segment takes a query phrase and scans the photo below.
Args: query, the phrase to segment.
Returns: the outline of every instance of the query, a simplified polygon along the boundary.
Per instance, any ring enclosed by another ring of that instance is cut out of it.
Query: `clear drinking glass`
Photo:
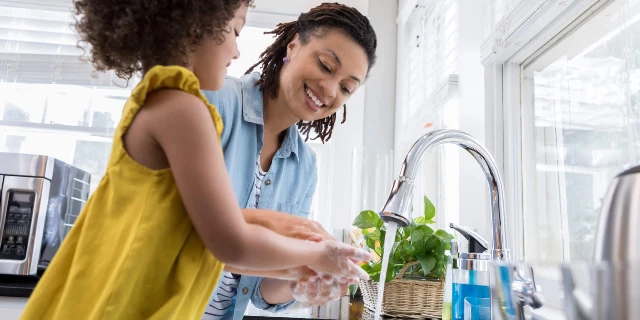
[[[484,298],[468,297],[464,299],[464,320],[491,320],[491,305],[490,298]]]

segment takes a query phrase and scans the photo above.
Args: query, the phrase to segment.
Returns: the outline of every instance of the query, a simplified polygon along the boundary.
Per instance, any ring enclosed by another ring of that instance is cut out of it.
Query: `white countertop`
[[[27,302],[27,298],[9,297],[0,296],[0,314],[2,314],[2,320],[16,320],[20,319],[20,317]]]

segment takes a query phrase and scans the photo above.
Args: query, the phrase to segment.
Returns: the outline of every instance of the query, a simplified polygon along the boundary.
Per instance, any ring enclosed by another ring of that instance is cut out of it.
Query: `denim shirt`
[[[253,199],[249,199],[254,182],[257,156],[263,145],[264,124],[263,119],[263,95],[255,83],[259,78],[259,73],[252,73],[241,78],[227,77],[222,89],[215,91],[202,91],[207,99],[218,108],[225,126],[221,137],[225,162],[239,206],[245,209]],[[271,165],[264,179],[257,208],[274,210],[307,218],[310,212],[311,203],[316,188],[317,178],[316,155],[301,137],[294,124],[287,131],[284,141],[274,157]],[[242,276],[236,295],[229,310],[233,310],[233,318],[230,311],[223,319],[242,319],[250,300],[258,308],[274,312],[281,311],[292,305],[294,301],[279,305],[270,305],[262,298],[259,288],[264,278]]]

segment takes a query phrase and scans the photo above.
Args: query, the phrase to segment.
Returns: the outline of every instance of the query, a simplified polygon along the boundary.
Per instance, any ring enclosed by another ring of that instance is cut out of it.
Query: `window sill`
[[[0,127],[6,127],[24,131],[60,133],[87,135],[91,136],[102,137],[110,141],[116,129],[112,128],[88,127],[57,124],[50,124],[36,123],[17,121],[12,121],[0,120]]]

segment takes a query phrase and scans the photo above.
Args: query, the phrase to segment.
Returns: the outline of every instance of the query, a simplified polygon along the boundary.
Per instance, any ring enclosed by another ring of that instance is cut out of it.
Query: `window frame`
[[[525,197],[525,190],[533,190],[532,180],[525,175],[535,171],[535,161],[528,161],[524,158],[535,156],[535,141],[532,135],[532,121],[525,121],[533,118],[533,110],[524,107],[526,99],[532,99],[531,93],[524,69],[527,65],[547,52],[596,13],[615,0],[577,0],[561,1],[523,0],[500,20],[482,47],[482,59],[485,70],[485,128],[486,146],[492,152],[502,174],[505,187],[506,221],[506,231],[511,257],[517,260],[536,260],[535,254],[525,252],[525,242],[536,241],[532,238],[527,238],[524,231],[527,220],[526,213],[535,212],[536,204]],[[567,242],[564,250],[565,257],[569,254]]]

